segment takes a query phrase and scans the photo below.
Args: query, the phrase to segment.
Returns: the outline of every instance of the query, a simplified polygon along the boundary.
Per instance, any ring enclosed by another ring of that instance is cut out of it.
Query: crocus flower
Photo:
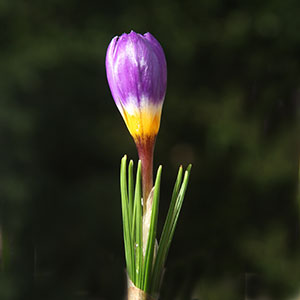
[[[149,33],[142,35],[132,31],[128,34],[124,33],[119,37],[114,37],[108,47],[106,57],[106,67],[107,77],[111,92],[115,102],[136,144],[142,164],[143,196],[146,202],[153,185],[152,170],[153,166],[153,154],[155,141],[160,125],[161,112],[166,90],[167,78],[167,71],[165,55],[161,46],[157,40]]]

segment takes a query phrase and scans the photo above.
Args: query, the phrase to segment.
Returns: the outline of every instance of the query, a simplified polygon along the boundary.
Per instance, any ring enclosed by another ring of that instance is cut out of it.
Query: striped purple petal
[[[153,105],[161,106],[165,96],[167,80],[167,71],[165,55],[161,46],[157,40],[149,33],[142,35],[132,31],[128,34],[125,33],[118,37],[113,38],[107,50],[106,59],[106,68],[108,81],[112,95],[121,113],[124,118],[124,110],[127,106],[131,111],[133,106],[137,109],[142,109],[142,106]]]

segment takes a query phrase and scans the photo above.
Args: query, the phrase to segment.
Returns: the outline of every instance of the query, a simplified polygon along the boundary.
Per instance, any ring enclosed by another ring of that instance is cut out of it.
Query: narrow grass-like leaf
[[[141,162],[139,161],[137,170],[135,186],[134,188],[133,163],[132,159],[129,163],[127,169],[127,156],[125,155],[121,161],[120,180],[124,243],[126,264],[128,275],[135,286],[151,294],[158,292],[165,263],[176,226],[188,183],[191,168],[190,164],[185,172],[183,180],[183,170],[180,166],[174,187],[170,205],[158,247],[156,257],[155,256],[155,251],[158,211],[162,167],[160,166],[157,172],[152,199],[152,204],[148,238],[145,252],[143,255],[143,218],[142,213],[143,209],[142,205]]]
[[[130,228],[132,228],[133,212],[133,206],[134,188],[133,171],[133,162],[131,159],[128,166],[128,190],[129,214],[129,218]]]
[[[146,250],[145,255],[144,267],[143,288],[144,291],[149,292],[150,288],[151,280],[151,276],[153,264],[154,249],[155,245],[156,233],[157,226],[158,210],[159,200],[160,186],[162,167],[161,165],[158,169],[154,187],[153,199],[151,217],[149,232],[149,233]]]
[[[163,229],[160,240],[156,258],[153,271],[151,282],[151,291],[155,293],[157,289],[158,290],[161,279],[161,275],[164,267],[166,256],[168,240],[170,234],[170,230],[172,226],[172,221],[174,213],[174,210],[180,187],[182,180],[183,170],[182,166],[179,167],[177,178],[174,187],[170,204],[166,220]]]
[[[191,168],[190,164],[185,172],[183,182],[181,185],[179,192],[176,198],[175,205],[173,208],[172,216],[171,220],[170,225],[167,230],[167,232],[164,238],[165,239],[164,244],[162,248],[162,254],[159,255],[163,256],[158,260],[161,260],[157,263],[159,264],[156,271],[157,272],[154,276],[153,281],[152,279],[151,293],[154,293],[159,290],[159,286],[163,270],[168,253],[174,234],[177,222],[182,205],[187,187]]]
[[[133,196],[133,210],[132,214],[131,231],[131,235],[133,239],[133,243],[135,241],[136,223],[136,215],[137,205],[136,201],[137,193],[137,186],[139,179],[138,181],[139,172],[141,172],[141,169],[140,171],[138,166],[137,170],[136,179],[135,188],[134,192],[132,196]],[[132,182],[134,185],[134,181],[132,177]],[[132,185],[132,189],[133,191],[133,187]]]
[[[174,212],[174,217],[172,221],[172,226],[170,231],[170,235],[168,241],[166,256],[167,256],[170,246],[175,230],[179,215],[187,188],[188,183],[190,174],[190,171],[192,166],[190,164],[185,172],[183,182],[180,189],[177,199]]]
[[[120,178],[121,200],[122,211],[123,227],[124,240],[125,256],[126,262],[128,275],[131,280],[134,281],[134,251],[132,243],[130,223],[129,216],[129,208],[128,201],[127,186],[126,165],[127,157],[126,155],[122,158],[121,163]]]
[[[142,226],[142,210],[141,199],[142,195],[141,188],[141,161],[139,161],[137,170],[135,190],[134,204],[133,225],[132,236],[135,237],[135,245],[134,243],[135,251],[135,280],[134,284],[139,288],[141,288],[142,269],[143,257],[143,249]]]

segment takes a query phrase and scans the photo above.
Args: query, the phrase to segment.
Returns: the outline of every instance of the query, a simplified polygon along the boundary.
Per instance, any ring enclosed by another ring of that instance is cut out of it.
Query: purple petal
[[[161,105],[165,96],[167,80],[167,71],[165,55],[161,46],[157,40],[149,33],[141,35],[132,31],[128,34],[122,34],[120,38],[116,37],[112,40],[108,48],[106,58],[106,64],[107,76],[112,95],[121,113],[123,108],[130,103],[130,105],[135,105],[138,109],[143,101],[148,101],[148,104]]]

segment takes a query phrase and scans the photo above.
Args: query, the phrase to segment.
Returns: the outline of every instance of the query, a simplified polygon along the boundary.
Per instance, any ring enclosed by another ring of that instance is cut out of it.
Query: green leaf
[[[121,200],[122,212],[123,226],[124,244],[125,252],[125,256],[127,268],[128,275],[130,279],[134,282],[134,251],[132,243],[131,231],[130,228],[129,209],[127,189],[126,165],[127,158],[126,154],[121,160],[120,177]]]
[[[183,182],[178,195],[175,207],[175,213],[174,218],[172,221],[172,226],[168,242],[167,251],[168,252],[175,230],[181,208],[183,203],[184,197],[186,192],[190,174],[191,169],[192,165],[189,165],[186,171],[185,172]]]
[[[152,207],[151,218],[149,232],[145,256],[144,268],[143,289],[144,291],[148,292],[150,289],[151,271],[152,273],[153,261],[154,251],[156,236],[157,223],[158,215],[159,195],[160,191],[160,187],[162,167],[161,165],[158,169],[155,183],[154,187]]]
[[[141,185],[141,161],[139,161],[137,170],[135,190],[134,205],[134,212],[132,232],[133,237],[135,232],[135,245],[134,243],[135,251],[135,280],[134,284],[139,288],[141,288],[142,273],[143,255],[143,248],[142,225],[142,207],[141,200],[142,196]]]
[[[171,201],[166,221],[163,230],[160,241],[157,255],[154,267],[153,274],[151,282],[151,293],[154,293],[158,291],[164,266],[175,230],[178,218],[182,205],[187,187],[191,168],[190,164],[185,172],[183,182],[180,188],[180,185],[182,177],[182,168],[180,168],[178,174],[177,179],[175,184]]]
[[[160,187],[162,167],[159,167],[157,173],[153,191],[151,212],[149,212],[150,216],[150,221],[148,238],[144,258],[143,247],[143,223],[142,190],[141,161],[138,162],[136,177],[136,181],[134,184],[133,167],[133,161],[130,160],[127,171],[127,157],[126,155],[121,159],[120,180],[123,228],[125,255],[127,272],[130,279],[134,285],[148,293],[153,294],[158,292],[163,270],[172,239],[174,234],[179,215],[187,187],[190,173],[191,165],[188,167],[183,176],[183,170],[180,166],[174,187],[170,205],[165,223],[163,229],[156,257],[155,256],[155,249],[159,201]]]
[[[151,290],[154,291],[158,286],[160,282],[161,278],[161,274],[163,270],[164,264],[166,257],[167,248],[169,233],[170,235],[170,229],[172,226],[171,222],[174,214],[174,210],[179,191],[182,180],[183,170],[182,166],[179,167],[177,178],[174,187],[170,204],[166,220],[163,229],[160,240],[156,258],[151,283],[152,283]]]
[[[133,162],[131,159],[128,166],[128,192],[129,210],[129,218],[130,228],[132,228],[133,206],[134,188],[133,170]]]

